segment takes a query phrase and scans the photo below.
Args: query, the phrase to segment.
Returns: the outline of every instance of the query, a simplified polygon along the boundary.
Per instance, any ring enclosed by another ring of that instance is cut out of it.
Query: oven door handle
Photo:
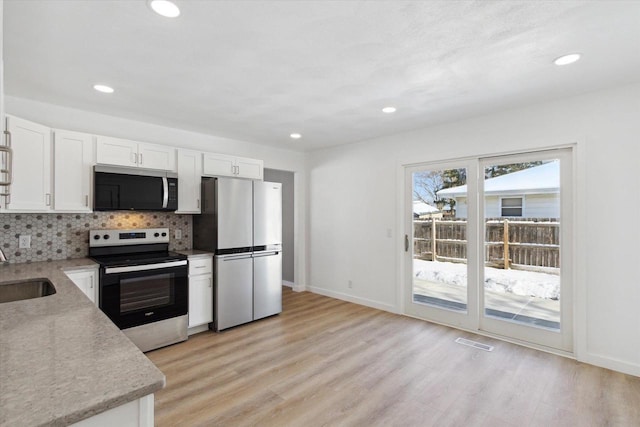
[[[105,274],[123,273],[141,271],[162,269],[187,265],[187,260],[181,260],[179,261],[175,261],[163,263],[130,266],[116,267],[109,267],[105,268]]]

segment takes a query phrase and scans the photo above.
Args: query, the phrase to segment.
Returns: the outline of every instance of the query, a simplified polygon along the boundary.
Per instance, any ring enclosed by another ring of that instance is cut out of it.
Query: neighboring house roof
[[[488,179],[484,181],[484,191],[486,195],[532,194],[549,193],[558,193],[560,180],[559,176],[560,172],[560,168],[559,161],[553,161],[542,165]],[[467,185],[448,188],[438,191],[437,196],[445,198],[452,198],[458,196],[465,196],[467,192]]]
[[[432,206],[420,201],[414,201],[413,204],[413,213],[419,215],[424,215],[439,212],[439,211],[436,207]]]

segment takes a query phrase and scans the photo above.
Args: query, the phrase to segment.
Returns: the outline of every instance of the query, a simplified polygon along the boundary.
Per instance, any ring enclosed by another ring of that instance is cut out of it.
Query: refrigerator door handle
[[[279,251],[272,251],[268,252],[264,252],[254,253],[253,256],[254,258],[261,257],[271,256],[278,255],[279,253]]]
[[[216,255],[215,258],[224,261],[228,261],[240,259],[247,259],[252,257],[252,255],[250,254],[241,254],[235,255]]]

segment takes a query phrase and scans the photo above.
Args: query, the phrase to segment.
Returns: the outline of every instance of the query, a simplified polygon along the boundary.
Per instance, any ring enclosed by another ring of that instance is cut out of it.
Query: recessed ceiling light
[[[293,139],[299,139],[303,136],[299,133],[291,133],[290,136]]]
[[[114,91],[115,90],[111,87],[104,85],[100,84],[97,84],[92,87],[95,89],[95,90],[103,93],[113,93]]]
[[[382,110],[383,112],[388,114],[396,112],[396,108],[391,106],[387,106],[389,107],[384,107]]]
[[[180,11],[177,5],[171,1],[167,0],[150,0],[149,5],[152,9],[154,11],[160,15],[165,17],[172,18],[178,17],[180,15]]]
[[[571,64],[579,60],[581,56],[581,55],[577,53],[572,53],[574,54],[569,54],[561,56],[554,60],[554,64],[558,65],[559,66]]]

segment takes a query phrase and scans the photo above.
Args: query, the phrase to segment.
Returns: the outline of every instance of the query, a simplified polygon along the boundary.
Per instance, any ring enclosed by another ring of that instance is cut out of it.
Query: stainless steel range
[[[169,235],[169,228],[152,229],[110,230],[91,230],[89,256],[100,264],[99,295],[99,308],[143,351],[147,351],[182,341],[187,340],[188,310],[188,275],[187,256],[168,251]]]

